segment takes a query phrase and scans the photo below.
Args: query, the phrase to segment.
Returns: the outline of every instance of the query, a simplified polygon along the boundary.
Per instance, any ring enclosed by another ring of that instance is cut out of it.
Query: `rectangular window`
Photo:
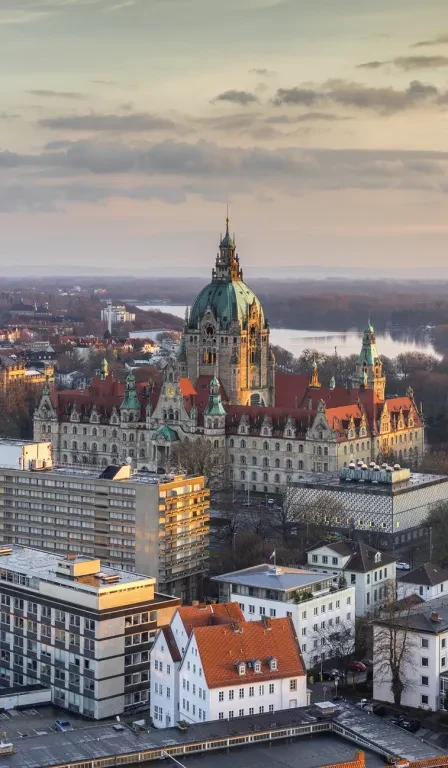
[[[421,665],[425,667],[428,667],[429,665],[429,658],[427,657],[422,657],[421,660]]]
[[[333,557],[332,560],[332,564],[336,566],[338,565],[338,559],[337,557]]]
[[[318,561],[318,556],[316,555],[312,555],[312,561],[313,563],[317,563]]]
[[[224,699],[224,693],[223,691],[219,691],[218,697],[219,701],[223,701]]]
[[[254,715],[254,708],[252,707],[250,708],[249,709],[249,715]]]
[[[429,677],[427,676],[421,676],[421,685],[424,686],[428,686],[429,684]]]
[[[322,563],[324,564],[328,564],[328,556],[324,555],[322,557]]]
[[[234,711],[229,711],[228,715],[229,719],[232,719],[234,716]],[[187,703],[188,705],[188,702]]]
[[[302,620],[306,620],[307,616],[307,615],[306,611],[302,611]]]
[[[273,694],[274,693],[274,689],[275,687],[273,683],[269,684],[269,694]]]
[[[249,612],[250,614],[254,614],[255,612],[255,606],[253,605],[249,605]]]
[[[228,696],[229,700],[233,700],[234,698],[234,691],[232,688],[230,691],[229,689]]]
[[[428,648],[429,646],[429,640],[425,638],[422,638],[421,641],[421,647],[424,648]]]
[[[239,697],[240,699],[244,698],[244,688],[240,688],[239,691]]]
[[[295,679],[291,679],[290,681],[290,685],[289,687],[290,691],[296,691],[297,689],[297,680]]]
[[[250,686],[252,687],[249,687],[249,697],[253,697],[254,695],[254,687]]]
[[[424,705],[428,705],[429,701],[429,699],[428,695],[421,695],[421,704]]]

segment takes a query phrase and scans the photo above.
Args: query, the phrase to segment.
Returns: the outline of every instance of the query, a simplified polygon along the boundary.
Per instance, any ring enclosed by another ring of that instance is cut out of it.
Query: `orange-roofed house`
[[[180,608],[173,617],[170,627],[170,643],[167,642],[167,631],[159,631],[151,653],[151,676],[153,687],[151,698],[151,714],[156,727],[174,726],[178,720],[194,723],[233,718],[307,705],[306,671],[293,623],[289,618],[272,619],[265,617],[261,621],[246,622],[236,602],[193,609]]]

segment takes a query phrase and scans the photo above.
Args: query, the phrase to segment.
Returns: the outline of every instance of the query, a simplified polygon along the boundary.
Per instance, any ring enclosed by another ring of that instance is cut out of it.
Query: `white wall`
[[[311,667],[321,659],[321,653],[326,649],[321,647],[320,641],[322,630],[321,623],[325,620],[325,628],[331,629],[330,620],[334,628],[336,624],[336,619],[339,618],[339,623],[345,624],[349,621],[355,622],[355,587],[349,587],[333,593],[328,592],[312,599],[297,605],[293,603],[247,596],[232,592],[228,599],[233,602],[238,602],[247,621],[260,620],[262,615],[273,618],[281,618],[290,615],[292,619],[307,669]],[[314,624],[318,624],[318,633],[314,628]]]
[[[179,677],[178,673],[179,663],[173,662],[163,632],[159,631],[150,654],[151,666],[150,681],[151,679],[150,713],[156,728],[174,727],[179,719]],[[155,664],[157,660],[157,669]]]
[[[425,600],[430,600],[445,594],[448,596],[448,582],[443,582],[437,585],[429,586],[409,583],[397,580],[397,595],[398,599],[402,599],[410,595],[416,594]]]

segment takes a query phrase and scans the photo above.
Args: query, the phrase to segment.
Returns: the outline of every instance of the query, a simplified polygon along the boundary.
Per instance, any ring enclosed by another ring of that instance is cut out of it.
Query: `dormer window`
[[[254,663],[254,672],[257,673],[261,673],[262,669],[261,661],[257,660],[255,660]]]
[[[381,552],[376,552],[375,557],[375,563],[381,562]]]
[[[240,676],[245,675],[246,671],[246,664],[243,662],[239,662],[238,661],[237,666],[238,673]]]
[[[277,671],[278,667],[278,663],[276,658],[274,657],[270,657],[268,661],[270,670],[271,672],[276,671]]]

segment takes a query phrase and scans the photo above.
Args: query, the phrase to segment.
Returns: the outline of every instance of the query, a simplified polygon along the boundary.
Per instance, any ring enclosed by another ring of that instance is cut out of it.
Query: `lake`
[[[282,347],[292,353],[295,357],[299,357],[304,350],[311,349],[327,355],[334,355],[336,346],[338,356],[348,356],[359,352],[362,341],[362,333],[357,330],[351,330],[346,332],[318,330],[302,330],[283,328],[270,328],[270,335],[271,343]],[[393,336],[389,333],[377,334],[377,346],[379,354],[388,357],[396,357],[399,353],[416,351],[441,357],[434,349],[429,334],[418,339],[404,333],[398,333]],[[147,305],[141,304],[138,309],[166,312],[184,319],[186,305],[171,305],[167,304]],[[145,337],[145,331],[139,331],[130,334],[134,337]]]

